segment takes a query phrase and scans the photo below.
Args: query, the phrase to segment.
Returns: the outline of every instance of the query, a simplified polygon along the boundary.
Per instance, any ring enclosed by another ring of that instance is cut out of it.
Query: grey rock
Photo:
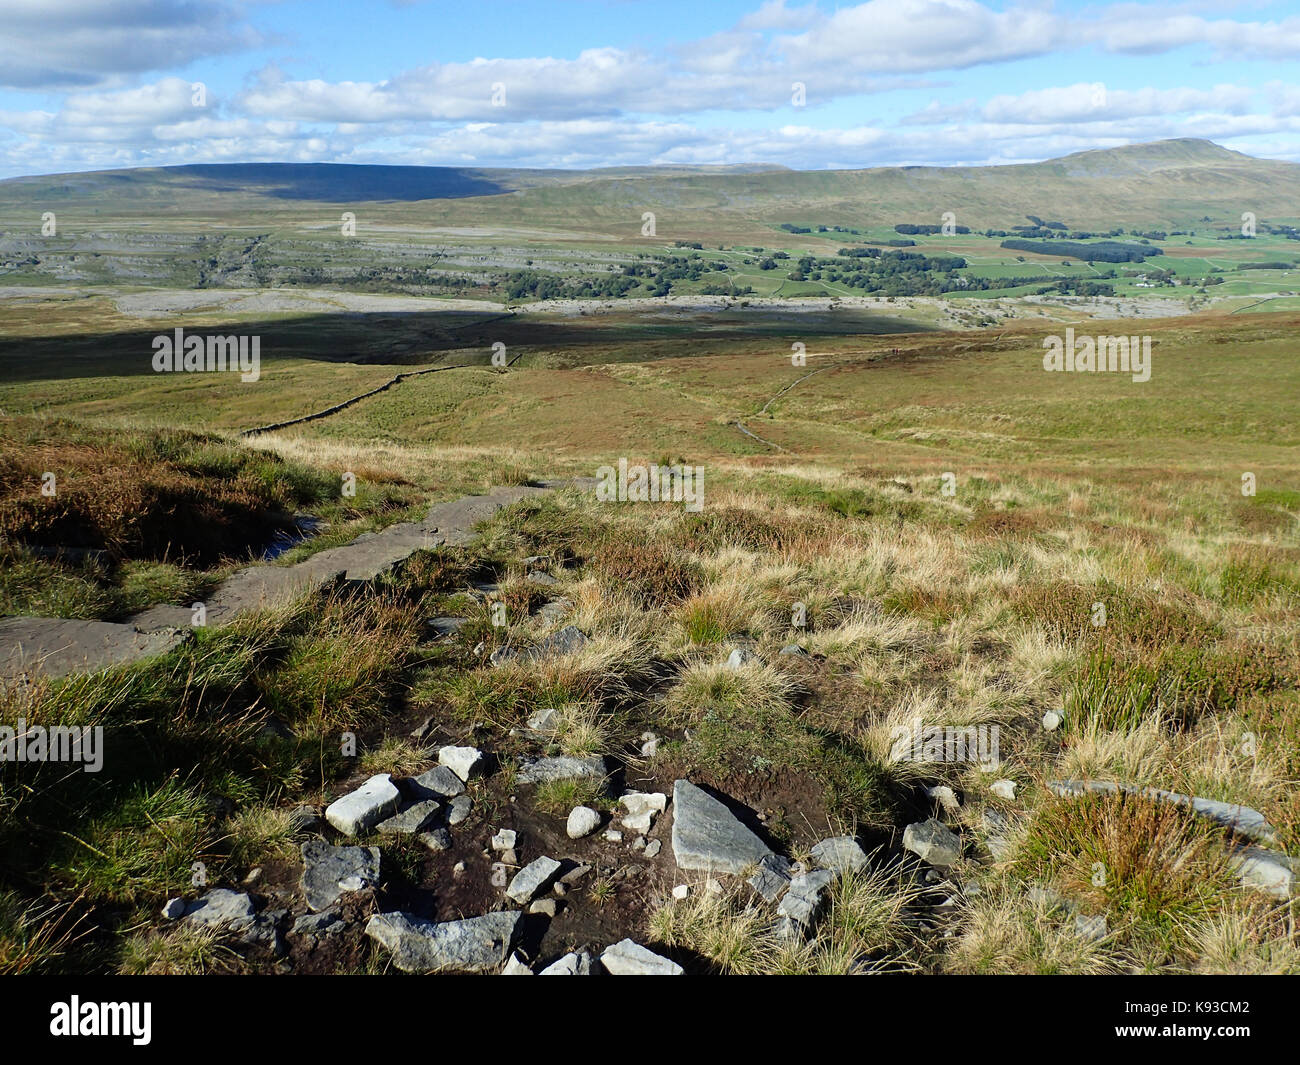
[[[435,617],[427,621],[426,625],[435,637],[447,637],[455,635],[470,619],[454,617]]]
[[[537,711],[530,716],[527,723],[529,729],[542,733],[550,733],[557,730],[560,720],[558,712],[555,708],[544,708]]]
[[[674,784],[673,803],[674,811],[671,840],[675,858],[679,869],[728,873],[738,873],[773,853],[763,841],[738,820],[723,803],[686,780],[677,780]]]
[[[408,786],[413,795],[419,798],[453,798],[465,792],[465,784],[452,770],[440,764],[410,779]]]
[[[938,868],[946,868],[956,862],[961,856],[961,839],[934,818],[923,822],[910,824],[905,829],[903,843],[904,848],[918,855],[921,859]]]
[[[566,885],[571,886],[577,883],[585,877],[591,870],[591,865],[580,864],[561,875],[560,882]]]
[[[184,900],[180,898],[172,898],[167,901],[162,908],[161,913],[164,918],[170,920],[174,920],[184,916],[187,908]]]
[[[310,841],[302,844],[301,850],[304,867],[301,880],[301,887],[310,909],[319,912],[331,907],[346,890],[358,890],[351,885],[367,886],[378,882],[380,867],[380,853],[377,847],[348,846],[335,847],[320,841]]]
[[[557,901],[553,898],[544,898],[536,900],[529,904],[528,909],[528,914],[539,915],[543,915],[554,919],[557,912]]]
[[[1235,849],[1230,858],[1230,866],[1244,885],[1282,899],[1290,898],[1294,890],[1294,862],[1287,856],[1279,852],[1256,846],[1247,846]]]
[[[1108,781],[1082,780],[1050,781],[1047,786],[1060,797],[1077,797],[1088,793],[1111,794],[1118,792],[1137,794],[1160,801],[1191,808],[1196,814],[1214,822],[1230,832],[1258,843],[1272,842],[1275,837],[1275,829],[1260,812],[1246,806],[1177,793],[1149,787],[1145,788]]]
[[[253,918],[255,913],[253,904],[249,895],[232,891],[224,888],[215,888],[185,907],[185,917],[197,924],[212,927],[236,926]]]
[[[572,610],[574,603],[570,600],[561,598],[549,601],[541,606],[538,612],[541,617],[550,623],[562,620]]]
[[[811,857],[822,867],[843,874],[857,871],[867,865],[867,856],[859,844],[851,836],[841,836],[824,839],[811,849]]]
[[[322,913],[304,914],[296,918],[291,930],[293,934],[316,939],[341,932],[346,926],[340,915],[332,910]]]
[[[606,972],[612,975],[683,975],[683,970],[680,965],[651,951],[630,939],[625,939],[608,947],[601,955],[601,963]]]
[[[651,793],[629,792],[621,796],[619,802],[625,807],[626,815],[620,819],[623,826],[635,832],[643,834],[649,832],[655,815],[666,810],[667,796],[662,793]]]
[[[783,647],[779,653],[783,656],[808,657],[808,653],[804,648],[797,644],[791,644]]]
[[[462,794],[453,798],[450,804],[447,816],[447,825],[454,826],[460,824],[469,816],[473,808],[473,801],[468,795]]]
[[[490,846],[493,851],[501,852],[513,849],[517,843],[517,834],[514,830],[508,829],[500,829],[492,838],[490,842]]]
[[[326,820],[334,827],[349,836],[368,830],[397,810],[401,797],[389,774],[376,774],[368,779],[361,787],[331,803],[326,810]]]
[[[544,637],[531,647],[517,649],[509,646],[499,648],[490,655],[490,662],[495,666],[511,661],[530,663],[540,661],[551,657],[579,652],[589,642],[587,636],[573,625],[568,625]]]
[[[520,904],[526,903],[539,893],[561,868],[561,863],[543,855],[529,863],[515,875],[506,890],[507,897]]]
[[[805,929],[810,927],[819,915],[826,901],[826,889],[835,877],[836,873],[828,869],[820,869],[792,877],[788,888],[778,907],[778,914],[786,918]]]
[[[419,802],[380,823],[377,827],[379,832],[385,834],[413,834],[421,832],[435,819],[441,806],[436,800],[429,799]]]
[[[566,833],[569,839],[579,839],[589,835],[597,829],[601,822],[601,815],[595,810],[586,806],[577,806],[572,809],[568,816],[566,824]]]
[[[565,955],[542,970],[538,975],[592,975],[593,960],[587,952],[574,952]]]
[[[452,770],[460,780],[467,781],[480,770],[483,762],[483,752],[471,746],[444,746],[438,751],[439,764]]]
[[[514,945],[522,918],[522,911],[501,911],[463,920],[435,923],[401,912],[384,913],[371,916],[365,928],[365,934],[391,953],[393,964],[404,972],[464,971],[479,972],[495,969],[503,964]]]
[[[661,840],[656,839],[649,842],[645,849],[645,857],[652,859],[658,855],[662,846]]]
[[[419,833],[416,838],[424,845],[433,851],[438,852],[449,850],[452,845],[452,838],[450,832],[444,827],[439,827],[427,832]]]
[[[527,574],[525,580],[531,584],[544,587],[558,585],[560,582],[548,573],[540,572],[531,572]]]
[[[747,664],[761,664],[761,659],[751,651],[744,648],[737,648],[731,652],[727,660],[726,665],[729,669],[736,670]]]
[[[291,810],[289,816],[289,829],[296,834],[300,834],[318,829],[321,824],[321,818],[319,812],[315,807],[308,805],[298,805]]]
[[[746,882],[768,903],[775,902],[789,885],[791,878],[788,860],[779,855],[769,854],[759,861],[757,870]]]
[[[502,971],[502,975],[533,975],[532,971],[518,951],[516,951],[511,954]]]
[[[516,778],[520,783],[535,784],[558,779],[594,778],[602,779],[608,775],[608,767],[603,757],[597,756],[585,757],[558,756],[546,758],[542,758],[522,765]]]

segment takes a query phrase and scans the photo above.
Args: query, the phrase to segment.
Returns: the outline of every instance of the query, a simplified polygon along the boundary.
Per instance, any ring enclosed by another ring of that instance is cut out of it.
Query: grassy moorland
[[[1295,905],[1240,885],[1223,831],[1183,810],[1134,796],[1057,799],[1046,781],[1091,776],[1249,805],[1276,826],[1276,848],[1300,856],[1300,436],[1294,316],[1279,314],[1097,323],[1094,331],[1153,336],[1152,380],[1043,372],[1041,338],[1065,322],[879,336],[799,326],[652,339],[565,320],[559,341],[537,328],[528,357],[507,372],[479,363],[407,381],[332,418],[249,439],[237,430],[318,409],[410,366],[404,359],[268,358],[258,384],[168,379],[75,340],[101,327],[85,307],[85,329],[46,328],[41,343],[68,348],[67,361],[27,358],[21,380],[1,390],[3,612],[110,618],[151,601],[189,601],[246,554],[255,532],[299,509],[328,519],[327,544],[411,514],[422,502],[534,477],[592,476],[603,462],[687,462],[704,468],[704,507],[600,502],[573,487],[503,509],[468,547],[420,552],[389,575],[207,630],[163,659],[7,692],[0,720],[106,725],[109,752],[94,779],[48,765],[0,765],[0,971],[192,972],[270,969],[285,962],[156,916],[164,899],[190,891],[195,861],[209,881],[283,899],[293,892],[301,804],[322,804],[373,772],[411,773],[431,765],[438,743],[471,742],[495,755],[500,769],[471,784],[476,809],[450,856],[376,835],[386,863],[376,907],[421,906],[444,917],[488,908],[457,884],[450,861],[487,866],[479,851],[502,818],[549,839],[574,804],[609,802],[580,781],[517,787],[510,767],[518,753],[613,754],[639,789],[668,791],[679,776],[716,788],[758,812],[768,838],[796,858],[825,836],[850,831],[873,852],[869,868],[839,881],[813,939],[785,941],[739,881],[673,901],[680,875],[662,863],[631,880],[618,844],[590,843],[594,878],[569,894],[542,953],[633,936],[703,972],[1300,972]],[[999,766],[900,760],[893,739],[912,723],[1000,728]],[[940,883],[926,882],[901,859],[902,828],[936,814],[961,833],[965,854]],[[591,641],[578,653],[493,668],[485,656],[503,641],[528,645],[554,624],[535,610],[550,599]],[[379,971],[386,962],[355,929],[328,958],[289,952],[298,971]],[[455,637],[431,640],[423,621],[438,614],[468,619]],[[554,735],[542,743],[523,726],[541,708],[558,709]],[[53,468],[68,491],[41,508],[39,474]],[[510,625],[494,628],[479,585],[492,582]],[[558,584],[540,589],[522,560],[542,555]],[[103,552],[76,562],[32,548],[71,545]],[[1079,935],[1074,916],[1106,918],[1104,936]],[[337,497],[346,471],[359,473],[356,499]],[[725,664],[737,645],[758,655],[738,669]],[[638,754],[644,731],[661,737],[653,757]],[[359,738],[355,757],[339,753],[345,732]],[[795,342],[806,344],[807,366],[790,364]]]

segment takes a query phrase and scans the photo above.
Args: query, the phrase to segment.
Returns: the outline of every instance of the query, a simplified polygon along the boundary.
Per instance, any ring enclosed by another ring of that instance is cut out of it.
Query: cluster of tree
[[[643,257],[641,261],[623,266],[619,272],[573,278],[532,270],[516,270],[507,272],[501,279],[501,286],[510,299],[536,298],[541,299],[615,298],[633,295],[666,296],[672,291],[673,283],[680,280],[698,281],[706,274],[728,271],[728,265],[721,261],[709,261],[697,254],[688,256],[670,255],[660,260]],[[730,287],[718,286],[725,293],[731,293]]]
[[[1242,263],[1237,267],[1242,270],[1286,270],[1294,268],[1296,264],[1292,262],[1275,261],[1273,262],[1258,262]]]
[[[1033,227],[1051,230],[1063,231],[1068,228],[1064,223],[1057,221],[1045,221],[1037,216],[1030,214],[1025,215],[1035,225]],[[1025,227],[1013,227],[1019,229]]]
[[[812,232],[810,227],[799,226],[788,223],[784,223],[779,226],[780,229],[793,234],[807,234]]]
[[[1083,296],[1115,296],[1113,285],[1103,283],[1091,280],[1077,278],[1061,280],[1055,284],[1055,291],[1060,294]],[[1039,294],[1045,294],[1053,290],[1049,287]]]
[[[895,232],[904,235],[933,235],[941,233],[943,229],[941,225],[903,223],[894,225]],[[954,231],[959,234],[968,234],[972,231],[969,226],[954,226]]]
[[[1036,252],[1040,254],[1075,258],[1086,261],[1119,262],[1140,262],[1150,256],[1163,254],[1162,250],[1148,245],[1108,241],[1090,244],[1061,240],[1008,239],[1000,242],[1003,249]]]

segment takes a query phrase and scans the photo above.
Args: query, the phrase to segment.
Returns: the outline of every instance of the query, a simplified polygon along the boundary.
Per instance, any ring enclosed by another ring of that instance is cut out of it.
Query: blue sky
[[[1264,2],[1166,3],[984,2],[977,0],[869,0],[865,3],[801,3],[796,0],[564,0],[552,3],[380,1],[364,4],[214,0],[5,0],[0,10],[0,176],[203,161],[317,161],[561,167],[671,163],[778,163],[798,168],[975,164],[1043,159],[1079,150],[1173,137],[1203,137],[1254,155],[1300,161],[1300,4]]]

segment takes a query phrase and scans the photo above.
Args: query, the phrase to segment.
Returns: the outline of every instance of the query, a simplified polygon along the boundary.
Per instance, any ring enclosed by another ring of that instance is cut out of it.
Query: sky
[[[1042,160],[1081,150],[1177,137],[1203,137],[1254,156],[1300,161],[1300,2],[1083,3],[958,0],[872,0],[860,4],[777,0],[461,0],[318,0],[0,0],[0,177],[195,162],[327,162],[566,168],[624,165],[768,163],[810,169],[903,165],[974,165]]]

